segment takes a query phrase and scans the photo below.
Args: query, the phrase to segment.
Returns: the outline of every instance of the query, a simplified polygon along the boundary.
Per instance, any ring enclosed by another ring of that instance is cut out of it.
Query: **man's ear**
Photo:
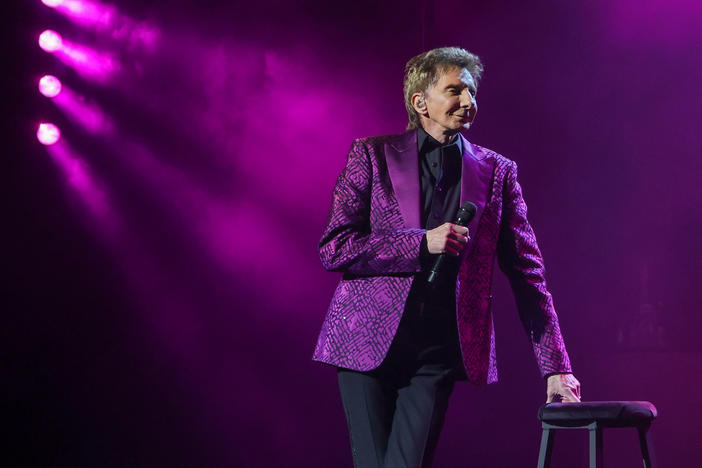
[[[411,103],[415,111],[419,114],[424,116],[428,115],[424,94],[422,93],[414,93],[411,97]]]

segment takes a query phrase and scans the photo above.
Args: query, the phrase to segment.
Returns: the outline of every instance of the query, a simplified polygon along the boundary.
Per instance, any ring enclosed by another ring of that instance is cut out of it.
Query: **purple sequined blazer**
[[[417,130],[402,134],[358,139],[354,141],[344,169],[336,182],[328,221],[319,246],[321,260],[326,270],[343,272],[343,276],[334,293],[314,351],[313,359],[336,366],[362,371],[378,368],[386,355],[400,322],[415,273],[421,271],[419,255],[421,240],[426,231],[420,227],[420,198],[418,164]],[[531,342],[542,375],[572,371],[551,297],[546,286],[543,261],[532,229],[526,218],[527,210],[517,178],[517,167],[514,162],[492,151],[470,143],[461,135],[463,146],[461,202],[472,201],[479,208],[469,226],[472,239],[462,252],[456,290],[456,313],[461,352],[468,380],[479,385],[497,381],[495,338],[491,307],[491,285],[495,259],[508,278],[514,293],[520,318]]]

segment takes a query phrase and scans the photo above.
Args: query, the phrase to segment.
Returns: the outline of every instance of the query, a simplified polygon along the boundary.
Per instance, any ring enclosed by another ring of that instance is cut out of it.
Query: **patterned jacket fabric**
[[[419,195],[417,133],[414,129],[403,134],[358,139],[354,141],[345,166],[335,185],[328,221],[319,245],[320,258],[325,269],[343,273],[325,317],[313,356],[314,360],[359,371],[370,371],[382,364],[400,322],[415,274],[421,271],[419,253],[421,240],[426,231],[419,227]],[[492,151],[470,143],[463,137],[463,165],[461,183],[461,203],[472,200],[479,208],[469,227],[472,239],[462,253],[456,288],[456,314],[461,352],[468,380],[478,385],[498,381],[490,294],[495,260],[508,278],[515,296],[519,316],[531,343],[542,375],[557,372],[570,372],[571,368],[550,294],[546,287],[543,262],[533,231],[526,217],[527,210],[517,178],[517,168],[514,162]]]

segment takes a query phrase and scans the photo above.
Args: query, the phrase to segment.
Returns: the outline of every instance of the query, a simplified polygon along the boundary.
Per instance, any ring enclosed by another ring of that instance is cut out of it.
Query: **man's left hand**
[[[569,373],[564,374],[555,374],[548,377],[547,382],[547,399],[546,403],[559,402],[580,402],[581,398],[580,388],[580,384],[573,374]]]

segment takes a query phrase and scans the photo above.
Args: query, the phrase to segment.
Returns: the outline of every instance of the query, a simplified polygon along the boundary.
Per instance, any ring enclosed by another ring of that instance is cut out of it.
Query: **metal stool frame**
[[[589,432],[589,468],[604,468],[603,455],[603,433],[604,429],[611,426],[606,426],[593,422],[587,425],[575,426],[556,426],[542,421],[542,434],[537,468],[550,468],[551,455],[554,443],[555,430],[566,429],[587,429]],[[651,423],[638,426],[624,426],[627,427],[635,427],[638,432],[644,468],[653,468],[649,451],[647,434]]]

